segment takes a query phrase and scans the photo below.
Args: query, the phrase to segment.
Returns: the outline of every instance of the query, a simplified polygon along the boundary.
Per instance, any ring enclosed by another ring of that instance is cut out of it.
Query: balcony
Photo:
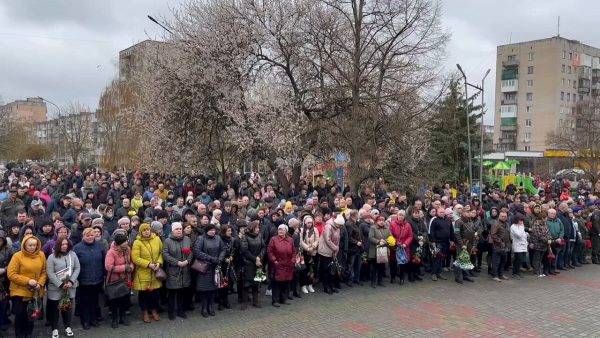
[[[499,141],[500,144],[515,144],[516,142],[516,138],[500,138]]]
[[[501,83],[501,92],[503,93],[510,92],[514,92],[518,91],[518,80],[516,79],[512,79],[508,80],[502,80]]]
[[[504,68],[518,68],[519,64],[519,60],[514,59],[512,60],[503,61],[502,64]]]
[[[512,69],[508,69],[502,70],[501,80],[506,80],[517,79],[518,77],[518,68],[510,68]]]
[[[589,94],[590,92],[590,88],[589,86],[585,87],[580,86],[578,89],[578,93],[583,94]]]
[[[516,105],[517,103],[517,98],[515,97],[513,98],[506,98],[501,100],[501,105]]]
[[[516,124],[514,125],[501,125],[500,127],[500,131],[505,132],[515,131],[517,130],[517,126]]]

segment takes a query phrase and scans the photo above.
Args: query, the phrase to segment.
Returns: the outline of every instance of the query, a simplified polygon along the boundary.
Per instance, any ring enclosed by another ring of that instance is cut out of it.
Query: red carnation
[[[586,227],[589,229],[593,228],[592,227],[592,222],[590,221],[586,223]]]
[[[129,281],[128,280],[126,284],[128,288],[132,288],[133,284],[133,282]]]
[[[450,247],[450,251],[452,252],[456,252],[457,248],[455,243],[453,243]]]
[[[436,258],[442,260],[440,259],[444,259],[445,256],[444,255],[441,251],[438,251],[435,256]]]
[[[566,245],[566,241],[564,239],[560,239],[560,241],[559,245],[561,246],[565,246]]]
[[[551,254],[548,254],[547,258],[549,259],[547,260],[555,260],[556,258],[556,257],[553,253],[549,253]]]
[[[146,291],[151,292],[153,291],[153,289],[150,285],[150,287],[147,287]]]
[[[183,248],[182,251],[184,255],[188,255],[192,253],[192,251],[188,248]]]
[[[587,249],[591,249],[592,246],[591,241],[592,240],[586,240],[586,247]]]

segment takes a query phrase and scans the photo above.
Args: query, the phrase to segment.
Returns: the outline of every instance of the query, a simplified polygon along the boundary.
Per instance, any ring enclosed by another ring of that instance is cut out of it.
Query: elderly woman
[[[300,246],[302,254],[306,267],[307,268],[300,272],[300,279],[301,291],[304,293],[315,292],[313,286],[313,279],[316,268],[315,259],[319,242],[319,235],[314,226],[314,219],[310,216],[305,216],[303,220],[303,225],[300,231]]]
[[[220,237],[216,235],[216,228],[214,224],[208,224],[204,229],[205,234],[197,239],[194,245],[194,254],[195,258],[208,264],[207,272],[198,272],[197,277],[196,289],[202,306],[201,313],[202,317],[216,316],[212,307],[215,295],[218,288],[215,282],[215,269],[219,268],[225,257],[226,249]]]
[[[175,320],[175,314],[182,318],[187,318],[184,309],[184,300],[186,288],[191,285],[190,268],[193,257],[190,238],[183,235],[183,228],[181,222],[174,222],[171,227],[171,232],[168,238],[163,242],[163,257],[165,262],[167,275],[166,286],[168,293],[168,315],[170,320]],[[175,303],[177,303],[177,311],[175,311]]]
[[[65,310],[59,309],[59,302],[65,292],[73,303],[77,286],[77,281],[80,271],[80,264],[77,256],[72,250],[72,243],[65,237],[59,237],[56,241],[53,253],[48,258],[47,263],[48,287],[47,304],[46,304],[52,329],[52,338],[59,338],[58,324],[59,314],[62,315],[63,323],[65,327],[65,334],[68,336],[73,336],[73,332],[71,328],[71,308]]]
[[[44,286],[47,280],[46,265],[46,260],[45,256],[41,251],[41,242],[35,237],[30,235],[25,237],[22,242],[22,250],[14,254],[7,268],[7,275],[10,282],[10,293],[12,305],[12,312],[15,316],[14,320],[15,332],[15,337],[28,337],[32,336],[34,326],[34,322],[28,318],[27,309],[28,306],[34,296],[34,290],[39,291],[39,297],[43,297]]]
[[[296,251],[292,238],[287,235],[288,230],[286,225],[283,224],[278,227],[278,235],[272,238],[269,243],[267,250],[270,269],[274,278],[272,297],[272,305],[275,307],[280,307],[280,304],[286,304],[286,300],[289,288],[289,284],[292,280],[295,267]]]
[[[264,257],[266,250],[266,246],[261,235],[260,224],[258,221],[252,221],[248,226],[245,235],[241,238],[240,249],[243,260],[243,274],[244,286],[242,298],[242,310],[246,309],[247,296],[251,290],[252,296],[252,305],[256,307],[261,307],[260,305],[258,296],[259,282],[254,280],[257,269],[263,269],[262,257]]]
[[[103,244],[95,239],[94,229],[90,228],[85,228],[82,234],[83,238],[81,242],[76,245],[73,250],[77,255],[81,268],[79,276],[78,298],[80,302],[77,306],[80,314],[81,323],[84,330],[89,330],[91,326],[99,326],[96,317],[96,309],[98,306],[99,295],[102,290],[105,270],[104,269],[105,249]]]
[[[391,233],[385,222],[385,217],[381,216],[377,216],[375,224],[371,226],[368,237],[369,243],[368,259],[371,270],[371,287],[376,289],[376,285],[384,287],[383,280],[385,269],[385,263],[377,263],[377,248],[380,247],[387,246],[386,240],[391,234]]]
[[[131,259],[131,250],[128,244],[125,230],[117,229],[114,233],[114,239],[106,256],[105,263],[105,268],[107,272],[107,284],[119,280],[130,281],[132,272],[135,267]],[[110,309],[112,317],[112,327],[117,328],[119,323],[127,326],[130,324],[126,317],[126,313],[129,308],[130,300],[128,294],[118,298],[111,299],[110,304]]]
[[[151,322],[150,313],[155,321],[161,320],[158,313],[159,289],[161,288],[162,283],[154,277],[155,273],[160,269],[163,264],[163,258],[162,253],[163,249],[163,245],[159,237],[152,233],[148,223],[144,223],[140,225],[138,235],[132,247],[132,260],[136,266],[133,282],[134,289],[139,291],[139,304],[143,314],[143,320],[146,324]]]
[[[397,219],[392,221],[390,227],[390,231],[395,240],[396,246],[396,250],[404,250],[408,261],[403,263],[396,261],[399,280],[399,284],[402,285],[405,283],[405,277],[407,274],[410,281],[414,281],[412,270],[409,269],[411,257],[411,253],[410,246],[413,240],[413,234],[411,225],[406,221],[405,210],[400,210],[397,215]]]
[[[333,279],[331,273],[331,265],[334,259],[337,255],[339,251],[340,241],[340,229],[345,223],[343,216],[338,215],[334,221],[330,220],[326,223],[324,230],[320,237],[318,246],[320,279],[323,284],[324,292],[330,294],[340,292],[333,287]]]

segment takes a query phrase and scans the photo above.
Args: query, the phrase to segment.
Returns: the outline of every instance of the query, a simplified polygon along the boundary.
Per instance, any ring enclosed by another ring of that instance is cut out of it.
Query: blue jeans
[[[431,273],[436,275],[441,273],[443,265],[444,265],[446,258],[449,254],[449,242],[436,242],[435,244],[438,249],[444,254],[444,258],[440,259],[437,258],[432,256],[433,264]]]
[[[574,242],[569,242],[571,241],[566,240],[567,242],[565,246],[561,248],[560,254],[557,255],[558,260],[557,264],[557,268],[559,269],[563,268],[567,265],[571,264],[571,257],[573,252],[573,248]]]

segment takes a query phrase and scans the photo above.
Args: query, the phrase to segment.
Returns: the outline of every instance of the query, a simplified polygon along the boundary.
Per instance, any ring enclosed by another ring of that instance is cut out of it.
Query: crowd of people
[[[132,304],[137,299],[143,323],[158,322],[165,311],[171,321],[198,308],[203,317],[215,316],[218,310],[233,308],[234,299],[241,310],[263,306],[261,286],[273,307],[280,307],[305,294],[317,292],[333,295],[342,289],[367,285],[373,288],[421,282],[428,275],[433,282],[453,278],[456,283],[474,282],[481,274],[483,265],[494,282],[522,278],[527,274],[540,278],[591,263],[600,264],[600,200],[586,188],[565,196],[562,183],[549,185],[539,180],[539,194],[531,195],[513,187],[502,192],[492,186],[484,191],[482,200],[465,192],[463,188],[450,186],[426,188],[414,196],[387,191],[384,181],[372,188],[364,187],[357,193],[338,187],[336,181],[300,179],[299,184],[280,184],[274,179],[262,180],[256,175],[233,174],[220,182],[201,175],[177,175],[66,170],[13,170],[5,173],[0,186],[0,329],[6,331],[12,320],[16,337],[30,337],[38,318],[51,327],[52,338],[73,336],[72,315],[78,316],[84,331],[96,326],[108,312],[112,328],[130,325]]]

